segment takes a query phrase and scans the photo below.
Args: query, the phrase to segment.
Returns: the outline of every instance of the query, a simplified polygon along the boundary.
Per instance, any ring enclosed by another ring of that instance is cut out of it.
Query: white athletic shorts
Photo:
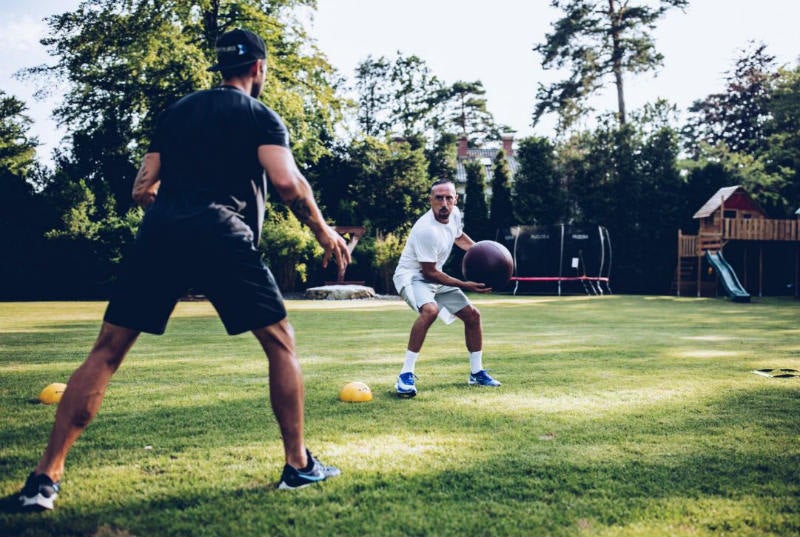
[[[427,303],[435,302],[439,309],[438,317],[446,324],[451,324],[456,318],[455,314],[471,303],[463,292],[459,288],[421,280],[414,280],[400,291],[400,295],[413,310],[418,313],[420,308]]]

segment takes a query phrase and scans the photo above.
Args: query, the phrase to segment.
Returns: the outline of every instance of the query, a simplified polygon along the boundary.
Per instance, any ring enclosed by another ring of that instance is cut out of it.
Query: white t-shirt
[[[449,217],[447,225],[436,220],[431,209],[420,217],[413,226],[403,250],[393,277],[395,288],[399,292],[414,279],[422,279],[422,269],[421,262],[435,262],[437,269],[441,271],[444,264],[450,255],[455,240],[463,234],[462,216],[458,207],[454,207]]]

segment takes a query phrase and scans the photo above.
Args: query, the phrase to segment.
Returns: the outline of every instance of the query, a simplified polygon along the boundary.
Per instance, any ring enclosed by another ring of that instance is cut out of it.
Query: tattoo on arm
[[[133,189],[134,193],[150,187],[158,180],[156,173],[146,161],[143,161],[135,179]]]
[[[134,201],[140,206],[145,207],[154,201],[157,194],[160,183],[159,176],[159,161],[157,157],[151,157],[145,156],[135,178],[131,194]]]
[[[289,209],[293,212],[300,222],[308,224],[311,217],[311,210],[308,203],[307,199],[303,197],[294,199],[289,202]]]
[[[134,187],[140,187],[142,183],[146,180],[145,176],[147,173],[147,168],[145,162],[142,162],[134,182]]]

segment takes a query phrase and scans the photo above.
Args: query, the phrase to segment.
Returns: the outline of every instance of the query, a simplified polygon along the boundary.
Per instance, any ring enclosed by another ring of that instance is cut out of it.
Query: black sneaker
[[[341,471],[337,467],[322,465],[307,449],[307,456],[312,465],[309,471],[301,471],[287,464],[284,467],[280,482],[276,488],[283,490],[288,490],[300,488],[322,481],[330,477],[335,477],[340,475]]]
[[[36,474],[32,472],[27,479],[25,485],[20,494],[19,499],[23,510],[50,510],[54,508],[54,502],[58,495],[60,486],[60,482],[54,482],[45,474]]]

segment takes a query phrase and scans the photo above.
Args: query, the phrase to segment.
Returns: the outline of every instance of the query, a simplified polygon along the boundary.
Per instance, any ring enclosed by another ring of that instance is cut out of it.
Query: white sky
[[[551,135],[552,121],[546,121],[534,130],[530,125],[537,83],[558,80],[558,73],[543,71],[533,46],[541,42],[560,13],[549,7],[549,0],[403,0],[319,0],[310,32],[335,68],[351,80],[356,65],[369,55],[393,57],[397,51],[420,56],[443,82],[482,80],[487,91],[488,107],[498,122],[513,127],[520,138],[532,134]],[[776,56],[779,64],[796,65],[800,56],[800,43],[797,26],[800,16],[799,0],[691,0],[685,13],[674,9],[659,24],[655,34],[657,48],[666,58],[657,76],[647,74],[626,78],[626,98],[629,111],[663,96],[683,110],[695,100],[722,90],[725,72],[731,69],[740,52],[752,39],[767,44],[767,52]],[[77,6],[78,0],[0,0],[0,51],[0,89],[25,101],[35,125],[33,131],[43,144],[39,156],[47,158],[61,135],[49,116],[58,98],[35,102],[31,83],[12,79],[14,71],[49,61],[46,52],[38,42],[47,28],[41,18]],[[616,97],[611,89],[594,103],[597,109],[614,110]]]

